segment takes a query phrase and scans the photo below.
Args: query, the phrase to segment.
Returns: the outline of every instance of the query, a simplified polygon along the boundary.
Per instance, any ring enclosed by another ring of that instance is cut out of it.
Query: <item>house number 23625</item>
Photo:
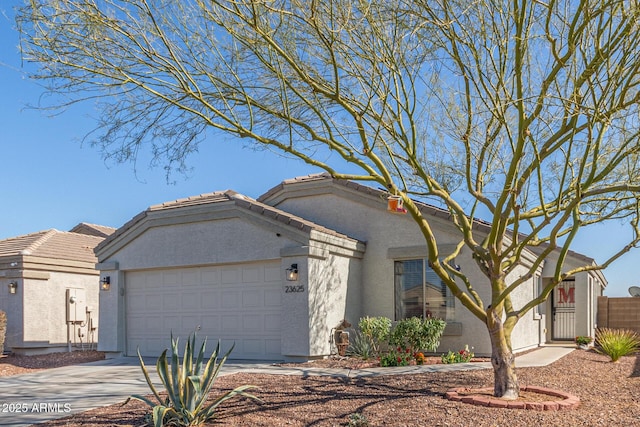
[[[285,293],[295,293],[304,292],[304,286],[302,285],[286,285],[285,288]]]

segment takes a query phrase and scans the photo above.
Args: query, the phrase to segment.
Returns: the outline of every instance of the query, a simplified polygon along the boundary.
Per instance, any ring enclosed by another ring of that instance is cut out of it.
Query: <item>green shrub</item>
[[[381,346],[388,341],[391,328],[391,319],[384,317],[368,317],[368,316],[360,319],[358,326],[362,334],[370,341],[373,352],[375,355],[379,355],[381,350]]]
[[[206,338],[201,346],[198,354],[195,358],[195,343],[196,337],[194,333],[187,340],[182,362],[179,361],[178,350],[178,339],[171,338],[172,347],[171,364],[167,360],[166,348],[157,361],[157,373],[167,393],[167,398],[162,399],[151,381],[148,372],[138,349],[138,354],[142,370],[148,385],[156,399],[157,403],[143,396],[137,395],[131,396],[125,403],[132,399],[136,399],[148,404],[153,409],[152,420],[155,427],[160,427],[164,425],[177,426],[198,426],[215,418],[218,406],[225,401],[236,396],[242,396],[258,400],[256,396],[246,393],[246,389],[255,388],[251,385],[243,385],[216,397],[212,403],[206,404],[211,389],[223,365],[231,352],[233,347],[218,361],[220,342],[215,350],[203,367]]]
[[[592,337],[588,336],[577,336],[575,339],[576,344],[579,346],[588,345],[593,341]]]
[[[380,366],[383,367],[408,366],[414,357],[412,352],[408,348],[404,349],[400,347],[391,349],[380,357]]]
[[[601,328],[596,331],[596,351],[602,354],[609,356],[612,362],[618,361],[621,357],[629,355],[634,353],[640,349],[640,336],[636,333],[634,331],[622,329],[617,329]]]
[[[442,319],[432,318],[421,319],[417,317],[410,318],[401,320],[397,322],[390,335],[389,342],[391,346],[396,347],[408,348],[412,354],[419,350],[435,351],[440,344],[440,339],[446,326],[446,322]]]
[[[347,356],[360,358],[363,360],[367,360],[373,357],[373,350],[372,345],[370,339],[366,337],[361,333],[357,332],[351,334],[352,338],[350,340],[346,353]]]
[[[4,351],[4,344],[6,335],[7,319],[6,312],[0,310],[0,356]]]
[[[442,363],[446,364],[463,363],[469,362],[474,356],[474,352],[470,351],[467,344],[464,349],[457,352],[450,351],[446,354],[442,354],[441,359]]]

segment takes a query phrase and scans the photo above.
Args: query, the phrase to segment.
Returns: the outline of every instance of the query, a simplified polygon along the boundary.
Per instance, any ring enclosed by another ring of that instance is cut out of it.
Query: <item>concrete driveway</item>
[[[0,378],[0,426],[26,426],[68,416],[98,407],[110,405],[124,401],[132,394],[151,394],[142,372],[137,357],[123,357],[82,364],[57,368],[26,374]],[[240,362],[230,361],[222,367],[221,375],[228,375],[239,371],[270,372],[277,369],[279,373],[299,373],[300,370],[275,368],[269,362]],[[157,377],[155,367],[156,358],[145,358],[144,361],[148,368],[154,385],[162,387]]]
[[[26,426],[66,416],[97,407],[109,405],[124,400],[131,394],[148,393],[148,388],[136,358],[120,358],[52,369],[28,374],[0,378],[0,426]],[[154,371],[151,378],[155,378],[155,363],[150,359],[149,363]]]

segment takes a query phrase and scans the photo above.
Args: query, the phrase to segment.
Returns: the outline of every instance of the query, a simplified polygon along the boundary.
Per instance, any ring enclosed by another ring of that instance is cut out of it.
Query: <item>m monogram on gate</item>
[[[573,287],[565,288],[559,287],[561,288],[558,288],[559,295],[558,296],[558,303],[561,304],[567,304],[565,303],[574,304],[575,302],[575,288]]]

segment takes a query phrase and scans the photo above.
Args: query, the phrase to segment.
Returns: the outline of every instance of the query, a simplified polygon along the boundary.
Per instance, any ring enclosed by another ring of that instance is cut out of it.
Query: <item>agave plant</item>
[[[203,367],[206,339],[202,343],[198,355],[194,358],[195,353],[196,337],[195,332],[187,340],[182,361],[180,364],[178,353],[178,339],[171,338],[172,345],[171,364],[167,359],[166,348],[156,362],[157,373],[167,393],[167,397],[163,400],[154,386],[138,349],[138,355],[144,376],[157,402],[140,395],[132,395],[125,404],[131,399],[139,400],[148,404],[152,409],[152,419],[155,427],[161,427],[165,425],[180,426],[198,426],[216,417],[217,407],[225,401],[234,397],[242,396],[260,401],[260,399],[245,391],[257,386],[249,385],[243,385],[218,396],[211,402],[207,403],[208,397],[212,387],[222,367],[233,349],[233,345],[218,362],[220,347],[219,341],[215,350]]]

